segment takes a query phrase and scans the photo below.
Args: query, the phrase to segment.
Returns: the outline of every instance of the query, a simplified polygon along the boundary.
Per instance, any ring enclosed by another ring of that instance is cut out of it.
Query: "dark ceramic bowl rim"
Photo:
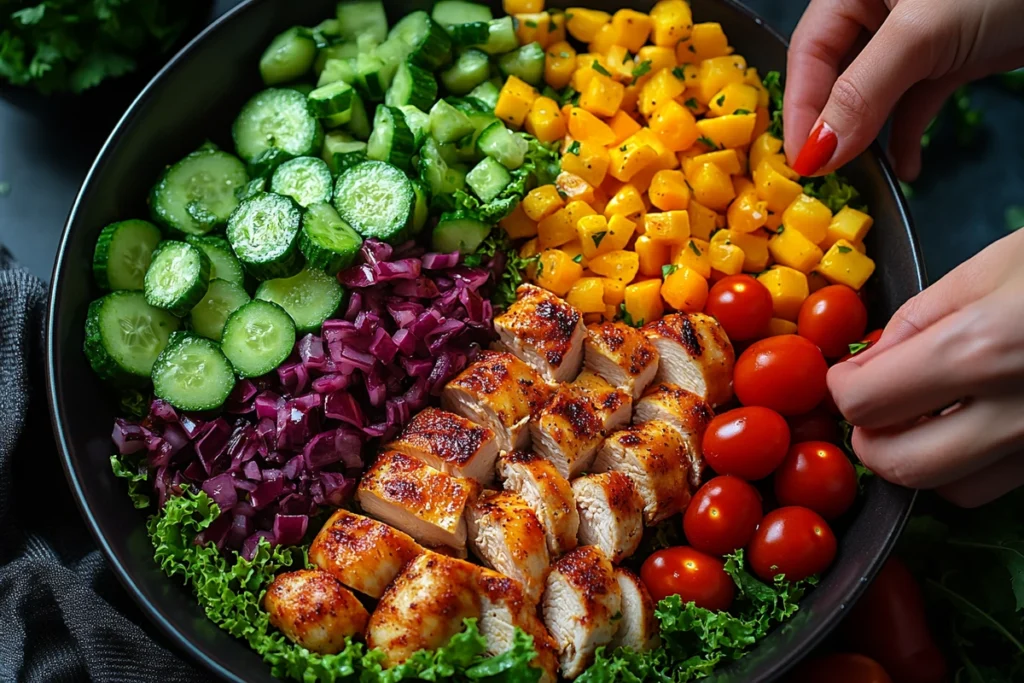
[[[61,462],[77,505],[89,530],[120,582],[149,619],[182,651],[224,680],[243,681],[238,675],[209,657],[170,623],[141,591],[131,573],[112,551],[86,499],[78,478],[78,464],[73,456],[60,419],[65,414],[66,398],[58,395],[54,364],[57,356],[54,325],[62,282],[59,275],[63,268],[70,229],[96,175],[107,161],[107,155],[141,105],[159,89],[165,76],[186,59],[197,45],[259,1],[243,0],[197,34],[168,61],[151,79],[120,118],[92,164],[66,220],[51,277],[46,320],[46,387],[52,427],[61,456]],[[909,227],[909,238],[918,290],[924,287],[925,282],[922,253],[905,199],[878,142],[874,142],[867,152],[878,161],[889,193],[895,201],[902,224]],[[908,518],[915,496],[908,500],[896,523],[877,547],[876,555],[863,579],[847,594],[846,605],[852,604],[858,599],[889,554]],[[768,673],[771,678],[776,678],[793,665],[796,659],[822,641],[838,623],[840,619],[833,618],[826,621],[805,643],[806,649],[788,649],[775,659]],[[773,38],[788,48],[788,40],[752,10],[736,0],[714,0],[746,16]]]

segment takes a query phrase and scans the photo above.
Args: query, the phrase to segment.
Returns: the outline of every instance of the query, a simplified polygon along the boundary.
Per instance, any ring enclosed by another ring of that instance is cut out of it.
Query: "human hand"
[[[1024,0],[812,0],[794,33],[789,51],[784,107],[785,150],[792,167],[803,176],[831,172],[857,156],[875,139],[891,112],[893,116],[889,153],[897,173],[903,180],[914,180],[920,171],[920,136],[954,90],[971,80],[1024,65]]]
[[[980,505],[1024,484],[1024,228],[994,244],[954,270],[898,310],[874,346],[829,370],[828,384],[839,410],[854,426],[852,447],[864,464],[889,481],[914,488],[935,489],[952,502],[967,507]]]

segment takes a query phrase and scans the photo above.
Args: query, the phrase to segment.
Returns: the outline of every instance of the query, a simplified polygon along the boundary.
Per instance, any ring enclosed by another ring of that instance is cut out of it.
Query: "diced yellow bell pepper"
[[[699,66],[697,84],[697,96],[700,101],[710,106],[712,98],[730,83],[743,83],[745,70],[747,65],[744,58],[738,55],[729,55],[706,59],[700,62]]]
[[[566,301],[583,313],[603,313],[605,309],[604,296],[604,278],[594,277],[581,277],[571,287],[566,297]]]
[[[533,237],[538,234],[537,223],[527,215],[521,203],[507,216],[498,223],[506,232],[510,239],[516,240],[522,238]]]
[[[739,112],[752,113],[756,112],[758,100],[758,91],[753,87],[745,83],[737,83],[733,82],[725,86],[712,96],[708,104],[710,116],[719,116],[735,114]]]
[[[525,45],[536,42],[543,48],[556,41],[551,39],[557,30],[552,21],[552,16],[546,11],[534,13],[522,13],[514,16],[516,37],[520,45]],[[564,33],[561,39],[564,40]]]
[[[599,186],[607,174],[610,160],[608,150],[603,146],[593,142],[576,140],[570,145],[569,152],[561,157],[561,166],[562,170],[576,175],[580,177],[592,186]]]
[[[656,46],[660,46],[673,48],[673,61],[675,61],[674,48],[680,41],[689,37],[693,26],[692,12],[688,4],[683,0],[660,0],[651,10],[650,15],[653,25],[651,40]]]
[[[513,15],[523,13],[533,13],[542,11],[544,7],[544,0],[503,0],[503,8],[506,14]]]
[[[670,244],[681,244],[690,238],[689,216],[687,210],[674,210],[658,213],[647,213],[644,218],[644,235],[653,240]]]
[[[855,290],[860,290],[874,271],[875,265],[873,260],[859,251],[848,241],[841,239],[831,246],[822,258],[816,270],[830,282],[834,284],[844,284]]]
[[[558,296],[564,296],[578,279],[582,276],[583,268],[581,264],[574,261],[571,256],[564,251],[557,249],[547,249],[541,252],[536,271],[535,282],[540,286],[552,292]]]
[[[766,202],[769,210],[781,215],[784,211],[803,191],[802,185],[783,176],[772,164],[769,159],[765,159],[754,169],[753,176],[758,196]]]
[[[621,27],[609,22],[600,27],[596,33],[593,39],[588,46],[588,51],[597,54],[607,54],[614,45],[623,43],[621,31]]]
[[[636,83],[627,86],[625,90],[623,100],[621,106],[621,110],[633,116],[638,115],[638,102],[640,93],[642,89],[642,84]]]
[[[678,266],[670,270],[665,277],[660,291],[663,299],[673,308],[681,312],[698,312],[702,310],[706,302],[709,290],[707,280],[695,271],[685,266]]]
[[[608,251],[624,250],[634,234],[636,229],[636,223],[622,215],[611,215],[608,219],[608,233],[602,241],[600,247],[607,247]]]
[[[608,172],[617,179],[625,182],[630,180],[635,174],[653,164],[658,158],[658,152],[651,146],[634,142],[635,135],[618,146],[613,147],[608,150],[609,163]]]
[[[551,142],[564,138],[566,131],[566,126],[557,103],[548,97],[538,97],[532,104],[525,121],[525,130],[542,142]]]
[[[632,185],[627,183],[622,185],[608,201],[603,212],[606,216],[619,215],[626,217],[631,217],[644,212],[646,209],[641,193]]]
[[[654,110],[649,120],[649,128],[658,138],[665,148],[672,152],[679,152],[692,146],[699,136],[698,124],[692,113],[684,106],[671,98],[660,103]]]
[[[701,239],[708,240],[712,234],[719,226],[719,214],[695,200],[691,198],[688,204],[688,212],[690,220],[690,224],[691,236]]]
[[[794,181],[799,181],[801,178],[800,174],[788,166],[784,154],[778,153],[767,157],[763,160],[769,164],[784,177]]]
[[[744,253],[743,272],[761,272],[767,267],[770,256],[768,246],[770,240],[759,233],[743,233],[728,229],[723,229],[713,234],[711,238],[712,243],[736,244]]]
[[[777,263],[797,270],[803,273],[807,273],[814,269],[822,257],[822,250],[799,231],[787,228],[783,225],[778,233],[770,239],[769,250],[771,255]]]
[[[715,22],[695,23],[690,32],[690,38],[679,42],[676,49],[677,59],[680,63],[699,63],[707,59],[730,55],[732,51],[727,38],[720,24]]]
[[[773,313],[775,317],[792,321],[796,321],[800,308],[804,301],[809,295],[807,276],[803,272],[787,267],[777,265],[758,276],[757,280],[766,287],[771,295],[773,303]]]
[[[727,244],[723,242],[711,242],[708,249],[709,258],[711,263],[712,271],[717,271],[723,275],[733,275],[741,273],[745,257],[743,251],[735,244]]]
[[[569,213],[569,217],[574,227],[580,218],[597,213],[588,203],[580,200],[573,200],[566,203],[565,210]]]
[[[624,93],[625,87],[621,84],[602,74],[596,74],[590,81],[581,95],[579,102],[581,108],[599,116],[609,117],[619,110]]]
[[[560,90],[570,83],[576,64],[576,51],[567,41],[552,44],[547,48],[545,60],[545,82],[554,89]]]
[[[542,220],[564,206],[564,202],[555,185],[549,184],[536,187],[525,196],[520,204],[529,218],[535,221]]]
[[[745,72],[744,83],[753,87],[758,91],[758,100],[757,104],[758,108],[768,109],[769,103],[769,94],[767,89],[763,84],[763,80],[755,67],[748,67]]]
[[[584,256],[582,246],[578,239],[573,240],[560,246],[559,249],[567,254],[576,262],[586,269],[588,265],[588,259]]]
[[[823,245],[826,249],[840,240],[844,240],[850,243],[861,243],[873,224],[872,217],[861,211],[845,206],[833,216],[827,228],[827,233]]]
[[[654,174],[648,191],[648,195],[653,206],[664,211],[687,209],[690,203],[690,190],[683,173],[677,170],[660,170]]]
[[[738,197],[744,193],[749,191],[757,193],[752,181],[747,176],[741,175],[733,176],[733,182],[734,190],[737,196]]]
[[[787,335],[793,335],[797,333],[797,326],[795,322],[778,318],[772,318],[769,323],[767,337]]]
[[[537,254],[540,250],[538,240],[537,238],[532,238],[525,242],[519,249],[519,256],[524,259],[528,259]]]
[[[782,214],[782,224],[789,229],[794,229],[802,233],[812,242],[820,245],[825,241],[829,225],[832,219],[832,214],[828,207],[818,199],[802,194],[788,206]]]
[[[611,23],[618,28],[619,38],[615,43],[624,46],[635,54],[646,43],[652,27],[651,18],[647,15],[632,9],[620,9],[613,15]]]
[[[576,221],[572,220],[572,216],[566,208],[561,208],[539,222],[537,226],[539,245],[541,249],[548,249],[560,246],[576,238]]]
[[[599,187],[594,189],[594,197],[593,201],[589,203],[595,212],[603,215],[608,201],[607,193]]]
[[[757,137],[766,133],[770,127],[771,121],[770,115],[768,109],[764,107],[758,107],[755,111],[756,119],[754,127],[753,136],[756,140]]]
[[[643,86],[640,90],[638,105],[640,112],[646,117],[650,118],[660,104],[672,100],[684,92],[686,87],[683,81],[676,77],[671,69],[662,69],[653,75]]]
[[[738,195],[730,205],[727,212],[727,224],[730,229],[745,233],[755,232],[765,225],[768,217],[766,203],[758,198],[754,189],[750,188]]]
[[[726,149],[700,154],[684,159],[682,166],[685,173],[689,176],[696,175],[703,163],[711,163],[717,166],[728,175],[737,175],[743,172],[739,157],[735,149]]]
[[[690,238],[683,243],[677,245],[672,248],[671,262],[675,265],[691,268],[706,279],[711,275],[710,242],[696,238]]]
[[[637,254],[631,251],[619,250],[599,255],[592,259],[589,264],[591,270],[597,274],[627,282],[631,282],[635,277],[639,268],[639,262]]]
[[[719,147],[730,148],[744,147],[751,142],[757,114],[751,113],[742,115],[734,114],[726,115],[713,118],[707,118],[697,122],[696,126],[701,137],[709,139]]]
[[[577,7],[571,7],[566,10],[568,32],[576,39],[584,43],[589,43],[594,39],[599,29],[610,21],[611,17],[609,13],[597,10]]]
[[[664,312],[664,307],[660,289],[662,284],[660,279],[651,279],[631,284],[625,288],[623,308],[633,324],[638,326],[642,324],[660,319]]]
[[[613,45],[605,56],[602,61],[606,70],[610,73],[611,77],[617,81],[626,84],[631,83],[633,79],[632,72],[635,66],[633,59],[633,54],[625,47],[621,45]]]
[[[623,302],[625,289],[628,283],[612,278],[603,278],[604,302],[607,306],[613,306],[616,308]]]
[[[634,246],[634,250],[638,257],[639,274],[650,277],[662,277],[662,267],[671,261],[671,245],[665,242],[655,241],[645,234],[637,237]]]
[[[557,176],[555,183],[557,189],[568,201],[575,200],[579,200],[591,204],[594,199],[594,188],[588,183],[578,176],[574,174],[563,171]]]
[[[541,42],[545,48],[553,44],[566,41],[567,36],[566,31],[566,20],[565,15],[561,10],[549,11],[550,17],[547,29],[548,33],[546,42]]]
[[[592,143],[595,145],[606,146],[612,143],[616,137],[614,131],[603,121],[596,117],[593,113],[579,107],[575,107],[570,110],[568,126],[569,134],[576,140]]]
[[[608,221],[603,215],[595,214],[582,217],[577,223],[576,228],[578,239],[584,254],[589,259],[602,253],[600,247],[608,233]],[[605,248],[606,252],[611,250]]]
[[[497,117],[514,128],[519,128],[524,122],[535,99],[539,96],[535,89],[527,83],[515,76],[509,76],[502,88],[494,112]]]
[[[607,121],[607,125],[611,128],[615,135],[615,139],[608,145],[619,145],[625,140],[640,130],[641,126],[628,114],[620,109]]]
[[[764,228],[773,233],[777,233],[782,224],[782,213],[778,213],[774,212],[769,209],[767,213],[767,219]]]
[[[781,152],[783,145],[783,141],[768,133],[763,133],[756,137],[751,145],[749,153],[749,161],[751,169],[756,169],[764,159]]]
[[[636,82],[642,84],[652,76],[659,71],[666,68],[671,69],[676,66],[676,61],[674,47],[668,47],[653,45],[648,45],[641,48],[637,53],[635,61],[638,66],[646,62],[650,62],[649,67],[645,67],[648,73],[636,77]]]
[[[723,211],[727,209],[730,203],[734,198],[734,190],[730,176],[714,163],[703,163],[692,175],[688,175],[688,179],[693,192],[693,197],[700,203],[714,210]]]

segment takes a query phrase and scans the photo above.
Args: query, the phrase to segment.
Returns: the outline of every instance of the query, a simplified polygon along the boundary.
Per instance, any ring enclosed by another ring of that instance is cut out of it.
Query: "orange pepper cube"
[[[536,187],[528,193],[520,204],[529,218],[535,221],[540,221],[549,216],[564,205],[564,201],[554,185],[549,184]]]
[[[570,255],[560,249],[548,249],[541,252],[536,269],[535,283],[559,296],[565,296],[575,282],[582,276],[583,270],[582,266],[574,261]]]
[[[615,139],[608,145],[618,145],[641,129],[641,126],[628,114],[620,109],[606,123],[612,130],[615,135]]]
[[[535,99],[539,96],[535,89],[527,83],[515,76],[509,76],[501,90],[494,112],[498,118],[515,128],[519,128],[524,122]]]
[[[632,55],[627,48],[621,45],[614,45],[608,52],[603,60],[605,67],[616,81],[627,84],[633,82],[633,71],[635,67],[635,63]]]
[[[591,186],[600,186],[608,171],[610,160],[608,150],[603,146],[592,142],[575,140],[570,146],[567,153],[562,156],[561,163],[562,170],[579,176]]]
[[[809,295],[809,289],[807,277],[803,272],[784,266],[775,266],[758,276],[758,280],[767,288],[772,297],[774,317],[792,321],[796,321],[802,304]]]
[[[683,81],[676,77],[671,69],[662,69],[652,76],[641,88],[638,103],[640,112],[646,117],[651,117],[657,107],[667,101],[672,100],[680,95],[685,91],[686,87]]]
[[[662,267],[671,261],[671,244],[654,240],[645,234],[637,237],[634,246],[634,250],[638,257],[639,274],[650,277],[660,277],[662,273]]]
[[[510,239],[517,240],[516,239],[532,237],[536,236],[538,232],[537,223],[525,213],[522,202],[510,213],[498,223],[506,232]]]
[[[730,229],[745,233],[755,232],[766,224],[768,217],[768,212],[766,203],[758,198],[756,193],[752,188],[741,192],[730,205],[727,212],[727,224]]]
[[[709,290],[706,278],[686,266],[669,268],[660,291],[663,298],[672,308],[682,312],[698,312],[702,310],[706,302]]]
[[[619,110],[624,94],[625,87],[621,84],[602,74],[598,74],[591,78],[580,98],[579,103],[581,108],[600,116],[609,117]]]
[[[562,41],[548,46],[546,53],[544,78],[546,83],[556,90],[560,90],[570,83],[576,64],[576,51],[568,42]]]
[[[648,192],[651,204],[655,207],[664,211],[687,209],[690,203],[690,190],[683,173],[677,170],[661,170],[653,175]]]
[[[577,236],[583,253],[588,259],[603,253],[600,247],[608,233],[608,221],[603,215],[596,214],[580,218],[576,225]]]
[[[540,12],[544,6],[544,0],[503,0],[503,8],[505,13],[510,15],[522,13],[533,13]]]
[[[581,277],[571,287],[566,297],[566,301],[583,313],[604,313],[605,309],[604,296],[604,278],[596,277]]]
[[[714,95],[709,102],[709,111],[712,116],[720,116],[734,114],[739,112],[754,113],[758,107],[759,94],[757,89],[745,83],[729,83]]]
[[[754,169],[753,174],[757,195],[766,202],[769,211],[781,215],[789,205],[803,193],[803,189],[800,184],[786,177],[778,171],[769,158],[765,159]]]
[[[629,316],[628,320],[636,326],[659,319],[665,310],[660,290],[662,283],[660,279],[651,279],[629,285],[625,289],[623,307],[625,314]]]
[[[688,179],[693,191],[693,197],[702,204],[716,211],[724,211],[734,199],[735,195],[730,176],[714,163],[703,163]]]
[[[658,213],[649,213],[645,215],[645,229],[644,234],[652,240],[673,244],[681,244],[690,237],[689,216],[687,210],[674,210]]]
[[[594,39],[601,28],[611,20],[611,14],[602,11],[577,7],[571,7],[566,10],[568,32],[576,39],[584,43],[589,43]]]
[[[696,123],[697,130],[702,137],[712,140],[721,148],[734,148],[747,146],[751,142],[756,121],[756,113],[747,114],[733,114],[704,119]]]
[[[591,204],[595,201],[595,189],[580,177],[562,170],[556,178],[555,185],[560,195],[565,197],[568,200],[579,200]]]
[[[633,176],[657,161],[659,153],[651,146],[634,142],[632,138],[619,145],[608,150],[609,161],[608,172],[617,179],[625,182],[630,180]]]
[[[577,140],[592,143],[596,145],[605,146],[612,144],[616,136],[613,130],[603,121],[598,118],[591,112],[579,107],[575,107],[570,110],[568,128],[570,136]]]
[[[624,282],[631,282],[635,277],[639,268],[638,256],[635,252],[622,250],[618,250],[599,255],[592,259],[589,264],[591,270],[599,275],[620,280]]]
[[[723,275],[733,275],[741,273],[745,257],[743,251],[737,245],[719,242],[709,244],[709,256],[711,263],[712,270],[717,271]]]
[[[683,243],[673,247],[671,261],[674,265],[687,267],[698,273],[707,280],[711,275],[710,242],[696,238],[690,238]]]
[[[700,135],[694,115],[684,106],[672,98],[662,102],[655,108],[649,121],[650,129],[667,149],[673,152],[683,151],[691,147]]]
[[[674,49],[679,42],[689,37],[693,24],[692,15],[689,5],[683,0],[661,0],[651,9],[650,16],[653,24],[651,40],[656,46],[664,46],[673,50],[673,60],[675,60]]]
[[[730,55],[733,51],[720,24],[716,22],[695,23],[691,30],[689,39],[680,42],[677,48],[677,58],[682,63],[698,63],[710,59]]]
[[[690,220],[691,235],[697,238],[708,240],[715,230],[725,223],[724,218],[713,210],[701,204],[697,201],[691,198],[688,208]]]
[[[607,203],[604,210],[604,214],[609,217],[613,215],[619,215],[627,217],[642,213],[646,210],[642,195],[636,187],[626,182],[619,188]]]
[[[829,208],[818,199],[801,194],[785,210],[782,215],[782,223],[789,228],[797,230],[814,243],[820,245],[826,240],[829,225],[832,220],[832,214]]]
[[[560,246],[576,238],[576,222],[567,208],[561,208],[539,222],[537,226],[538,234],[538,244],[541,249],[549,249]]]
[[[542,96],[534,100],[525,121],[525,130],[542,142],[552,142],[564,138],[566,133],[566,126],[557,103],[552,99]]]
[[[603,278],[604,300],[606,306],[612,306],[616,307],[623,302],[625,289],[628,283],[623,282],[619,280],[611,278]]]
[[[738,55],[729,55],[705,59],[700,62],[698,73],[698,86],[697,97],[701,102],[710,105],[712,98],[730,83],[743,83],[747,66],[745,59]]]
[[[739,175],[743,170],[737,151],[732,149],[727,149],[694,155],[683,160],[682,164],[684,171],[689,175],[695,175],[703,163],[712,163],[729,175]]]
[[[808,273],[821,261],[823,254],[822,250],[799,231],[782,226],[779,233],[772,237],[769,243],[769,252],[777,263],[794,269],[803,273]]]
[[[623,45],[632,52],[636,53],[646,43],[652,27],[651,18],[647,15],[632,9],[620,9],[613,15],[611,23],[618,31],[618,39],[614,44]]]

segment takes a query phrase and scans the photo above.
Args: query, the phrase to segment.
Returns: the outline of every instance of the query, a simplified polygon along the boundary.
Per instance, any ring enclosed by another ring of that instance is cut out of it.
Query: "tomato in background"
[[[790,439],[793,444],[807,441],[823,441],[840,445],[842,437],[836,417],[830,414],[824,404],[808,413],[791,417],[787,419],[790,429]]]
[[[847,352],[838,362],[843,362],[864,351],[865,351],[879,341],[882,335],[883,329],[876,329],[865,335],[858,343],[865,345],[863,348],[858,349],[856,353],[851,353]],[[849,352],[849,346],[847,350]]]
[[[834,561],[837,545],[836,538],[826,521],[816,512],[800,506],[787,506],[771,511],[764,517],[747,550],[747,558],[751,568],[761,579],[770,582],[777,574],[784,574],[788,581],[798,581],[825,570]]]
[[[837,446],[821,440],[792,444],[786,457],[774,474],[774,490],[779,504],[785,506],[803,506],[816,512],[827,520],[832,520],[843,514],[854,502],[857,492],[857,482],[855,469],[845,453]]]
[[[800,663],[788,677],[784,679],[785,683],[894,683],[882,665],[870,658],[857,653],[834,653],[810,658]]]
[[[813,342],[796,335],[780,335],[755,342],[742,353],[736,362],[734,370],[734,391],[740,402],[747,406],[762,406],[772,409],[785,416],[799,415],[813,410],[827,395],[826,377],[828,366],[821,352]]]
[[[754,481],[765,478],[775,470],[785,457],[790,445],[789,427],[784,418],[778,413],[770,409],[758,406],[749,406],[731,410],[714,417],[706,429],[702,443],[702,451],[705,459],[717,474],[734,475],[748,481]]]
[[[646,559],[640,570],[641,578],[655,602],[674,594],[680,595],[683,604],[692,601],[698,606],[714,611],[727,610],[735,597],[735,584],[724,570],[724,564],[721,560],[686,546],[678,546],[657,551]]]
[[[855,291],[844,285],[829,285],[812,293],[802,304],[797,319],[798,334],[815,343],[827,358],[840,358],[849,352],[849,344],[856,342],[863,337],[867,324],[867,309]]]
[[[704,484],[691,499],[683,517],[683,527],[688,543],[698,550],[714,555],[724,555],[746,546],[755,532],[763,514],[761,495],[753,486],[737,477],[725,475],[713,478]]]
[[[705,305],[704,312],[715,317],[722,326],[731,341],[744,341],[759,338],[766,333],[772,316],[773,306],[771,295],[767,288],[750,275],[731,275],[723,278],[714,284],[710,291]]]

